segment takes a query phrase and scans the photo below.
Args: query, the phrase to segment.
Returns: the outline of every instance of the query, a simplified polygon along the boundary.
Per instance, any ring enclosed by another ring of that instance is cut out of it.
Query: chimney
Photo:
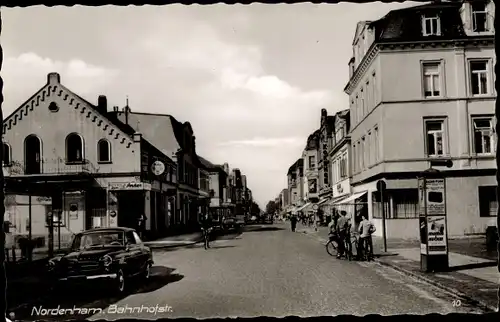
[[[59,84],[60,82],[60,74],[56,73],[49,73],[47,77],[47,80],[48,84]]]
[[[99,112],[100,112],[105,115],[107,112],[107,100],[106,96],[102,95],[101,94],[98,98],[98,108]]]
[[[113,108],[113,112],[119,112],[119,107],[118,106],[114,106]]]

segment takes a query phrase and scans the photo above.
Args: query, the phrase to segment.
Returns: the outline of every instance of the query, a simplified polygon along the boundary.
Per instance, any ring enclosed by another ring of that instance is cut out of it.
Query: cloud
[[[254,147],[283,147],[284,145],[289,146],[300,146],[304,145],[304,138],[300,137],[290,137],[288,138],[256,138],[248,140],[237,140],[225,142],[220,143],[219,145],[224,147],[225,146],[229,146],[245,148]]]
[[[45,84],[46,80],[47,74],[51,72],[58,72],[61,76],[61,82],[66,86],[80,95],[93,94],[101,91],[115,80],[119,73],[119,71],[89,64],[79,59],[72,59],[68,61],[58,61],[46,57],[42,57],[32,52],[28,52],[15,57],[7,57],[4,61],[2,70],[2,74],[5,80],[4,95],[5,93],[5,101],[4,106],[6,114],[11,112],[19,106],[24,100],[28,98]]]

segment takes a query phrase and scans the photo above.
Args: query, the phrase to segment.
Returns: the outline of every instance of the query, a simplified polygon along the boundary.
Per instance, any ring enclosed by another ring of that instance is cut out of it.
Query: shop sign
[[[78,204],[74,203],[71,203],[69,207],[69,218],[72,219],[78,219]]]
[[[111,190],[149,190],[151,189],[151,185],[146,183],[140,182],[128,182],[124,183],[109,183],[108,187],[110,191]]]
[[[446,213],[445,183],[444,179],[425,179],[426,201],[426,215],[445,215]]]
[[[110,213],[109,212],[111,218],[115,218],[117,216],[117,212],[115,210],[111,210]]]
[[[428,255],[447,255],[447,247],[446,224],[446,216],[427,216],[427,239]]]
[[[152,164],[151,169],[154,175],[158,176],[164,173],[165,171],[165,164],[162,162],[157,160]]]

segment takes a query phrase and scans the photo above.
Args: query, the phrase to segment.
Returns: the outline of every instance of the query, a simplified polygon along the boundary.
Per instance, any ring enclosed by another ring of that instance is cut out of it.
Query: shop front
[[[98,224],[102,227],[128,227],[143,232],[151,230],[151,184],[135,181],[127,182],[108,182],[108,219]],[[140,220],[141,216],[146,217],[142,223]]]

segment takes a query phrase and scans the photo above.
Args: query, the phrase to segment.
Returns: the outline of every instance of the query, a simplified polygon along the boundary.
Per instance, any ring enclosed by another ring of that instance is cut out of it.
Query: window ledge
[[[481,153],[479,154],[472,154],[471,156],[472,158],[483,159],[488,159],[495,158],[495,154],[493,153]]]
[[[86,162],[82,160],[83,161],[65,161],[65,164],[68,165],[81,165],[86,164]]]
[[[101,164],[112,164],[112,161],[99,161],[96,163]]]

